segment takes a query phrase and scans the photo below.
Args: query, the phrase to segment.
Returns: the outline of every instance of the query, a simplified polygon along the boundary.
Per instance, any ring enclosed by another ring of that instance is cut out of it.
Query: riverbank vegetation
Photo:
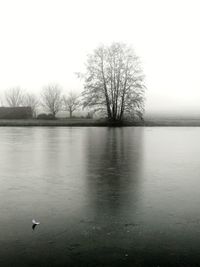
[[[51,127],[58,126],[63,127],[67,126],[72,127],[110,127],[108,126],[115,127],[129,127],[133,126],[138,127],[136,126],[144,127],[142,126],[153,127],[200,127],[200,122],[198,118],[189,118],[165,119],[167,118],[159,119],[146,119],[143,121],[140,120],[130,121],[129,120],[121,122],[112,122],[105,119],[99,119],[83,118],[75,118],[55,119],[50,118],[46,119],[14,119],[0,119],[0,126],[15,126],[19,127],[24,126],[47,126]]]
[[[115,122],[111,122],[107,120],[103,119],[96,119],[76,118],[68,118],[66,119],[15,119],[17,120],[10,119],[6,120],[4,119],[0,119],[0,127],[3,126],[15,126],[19,127],[23,126],[54,126],[61,126],[66,127],[64,126],[75,127],[90,127],[88,126],[95,127],[99,127],[103,126],[106,127],[110,126],[114,127],[131,126],[144,126],[144,123],[141,121],[129,122],[131,121]]]
[[[82,110],[85,110],[87,116],[93,117],[94,115],[98,118],[104,118],[106,123],[115,124],[121,124],[138,120],[143,120],[144,108],[144,94],[145,90],[144,77],[139,59],[135,54],[132,48],[122,43],[114,43],[109,46],[101,46],[94,50],[88,57],[86,64],[86,69],[85,73],[78,74],[78,77],[82,79],[84,88],[80,95],[72,91],[64,94],[62,88],[59,84],[50,84],[44,87],[38,96],[32,93],[28,93],[20,87],[16,87],[6,90],[4,97],[1,100],[2,106],[15,108],[20,107],[30,107],[34,118],[43,119],[56,119],[59,112],[67,112],[72,120],[74,112],[81,114]],[[47,113],[46,118],[44,113]]]

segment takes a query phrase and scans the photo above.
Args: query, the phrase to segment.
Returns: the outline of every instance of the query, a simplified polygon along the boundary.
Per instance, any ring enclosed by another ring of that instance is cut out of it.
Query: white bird
[[[33,223],[32,228],[34,230],[36,226],[40,224],[40,222],[38,222],[34,219],[32,219],[32,225]]]
[[[33,224],[39,225],[40,223],[41,222],[37,222],[34,218],[32,221]]]

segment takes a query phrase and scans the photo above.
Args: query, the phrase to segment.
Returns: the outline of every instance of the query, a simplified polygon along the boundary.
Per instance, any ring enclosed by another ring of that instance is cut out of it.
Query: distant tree
[[[26,94],[25,95],[23,101],[23,105],[26,106],[27,106],[31,107],[32,113],[35,118],[37,114],[37,109],[39,106],[39,101],[37,97],[33,94],[28,93]]]
[[[70,116],[71,119],[72,117],[72,115],[75,110],[77,110],[80,105],[79,95],[75,93],[71,92],[68,95],[63,97],[64,110],[68,111]]]
[[[0,97],[0,105],[3,106],[4,105],[2,97]]]
[[[86,65],[86,72],[84,75],[83,108],[84,107],[94,108],[92,110],[104,112],[109,120],[116,121],[121,121],[127,117],[142,117],[144,110],[144,93],[145,87],[144,82],[144,78],[138,57],[134,53],[133,49],[125,44],[119,43],[114,43],[109,46],[102,46],[94,50],[93,54],[89,55]]]
[[[12,88],[6,91],[5,96],[6,101],[8,106],[13,107],[18,107],[23,105],[24,98],[24,94],[23,90],[19,87],[15,87],[13,88]]]
[[[62,106],[62,98],[61,91],[62,93],[61,87],[57,84],[53,84],[55,85],[49,85],[43,88],[43,90],[41,94],[41,104],[46,110],[52,114],[55,119],[56,114],[61,110]]]

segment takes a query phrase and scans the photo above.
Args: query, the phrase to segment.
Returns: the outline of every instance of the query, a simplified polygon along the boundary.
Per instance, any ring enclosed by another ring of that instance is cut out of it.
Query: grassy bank
[[[145,126],[154,126],[177,127],[200,127],[200,118],[183,118],[169,119],[163,118],[165,119],[151,119],[145,120]]]
[[[115,123],[109,123],[109,122],[105,120],[91,119],[68,119],[46,120],[39,120],[35,119],[27,120],[5,120],[1,119],[0,122],[0,127],[3,126],[57,126],[68,126],[72,127],[79,126],[87,127],[94,126],[98,127],[109,126],[113,127],[130,126],[145,126],[149,127],[158,126],[163,126],[167,127],[171,126],[178,127],[200,127],[200,119],[167,119],[161,120],[155,119],[147,120],[144,122],[124,122],[123,124]]]
[[[122,124],[116,123],[109,123],[109,122],[105,120],[89,119],[62,119],[50,120],[46,120],[30,119],[32,120],[27,119],[21,120],[22,119],[14,120],[7,120],[1,119],[0,122],[0,126],[72,126],[88,126],[86,127],[93,126],[141,126],[144,124],[141,122],[137,122],[133,123],[131,122],[127,122]]]

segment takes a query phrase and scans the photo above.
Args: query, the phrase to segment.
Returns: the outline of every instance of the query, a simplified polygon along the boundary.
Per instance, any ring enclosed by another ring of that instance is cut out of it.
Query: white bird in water
[[[39,222],[38,222],[34,219],[32,219],[32,225],[33,223],[32,227],[33,231],[35,227],[41,223]]]

